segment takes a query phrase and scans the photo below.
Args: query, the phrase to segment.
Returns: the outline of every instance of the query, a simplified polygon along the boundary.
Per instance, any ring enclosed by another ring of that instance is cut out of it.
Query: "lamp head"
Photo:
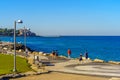
[[[27,30],[30,30],[30,28],[27,28]]]
[[[17,23],[23,23],[23,21],[22,20],[18,20]]]

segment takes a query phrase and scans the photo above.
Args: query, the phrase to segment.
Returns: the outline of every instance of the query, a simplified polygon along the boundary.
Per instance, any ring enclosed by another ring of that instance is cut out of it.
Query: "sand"
[[[54,72],[50,72],[52,73],[38,75],[30,76],[20,78],[12,79],[9,80],[108,80],[111,78],[105,77],[91,76],[82,75],[72,74],[62,73]]]

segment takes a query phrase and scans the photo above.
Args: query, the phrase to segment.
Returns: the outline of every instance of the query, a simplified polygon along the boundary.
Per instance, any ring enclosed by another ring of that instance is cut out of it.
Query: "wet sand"
[[[105,77],[91,76],[82,75],[72,74],[62,73],[54,72],[50,72],[52,73],[38,75],[30,76],[13,79],[9,79],[12,80],[108,80],[111,78]]]

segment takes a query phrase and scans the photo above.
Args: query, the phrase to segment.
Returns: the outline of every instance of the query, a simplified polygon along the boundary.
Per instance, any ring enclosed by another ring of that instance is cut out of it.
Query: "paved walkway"
[[[92,63],[89,59],[88,61],[84,61],[83,63],[78,62],[80,61],[74,60],[70,60],[68,61],[54,64],[56,65],[54,66],[48,66],[47,69],[53,71],[63,72],[70,73],[78,74],[91,75],[103,76],[112,77],[120,77],[120,65],[116,65],[105,63]],[[86,64],[83,64],[84,63]]]

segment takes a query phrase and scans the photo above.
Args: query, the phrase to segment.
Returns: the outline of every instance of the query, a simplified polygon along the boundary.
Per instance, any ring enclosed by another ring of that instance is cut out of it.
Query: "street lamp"
[[[21,20],[17,20],[19,21],[14,21],[14,66],[13,71],[16,72],[16,23],[23,23],[23,21]]]
[[[26,38],[27,34],[26,36],[26,30],[31,30],[29,28],[25,28],[25,25],[24,27],[24,40],[25,52],[26,58],[28,56],[26,46]]]

